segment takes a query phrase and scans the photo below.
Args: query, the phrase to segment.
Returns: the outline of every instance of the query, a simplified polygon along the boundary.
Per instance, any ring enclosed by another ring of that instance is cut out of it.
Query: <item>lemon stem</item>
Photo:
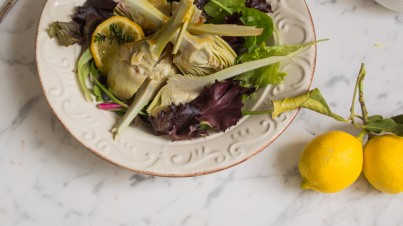
[[[365,129],[361,130],[361,131],[357,137],[357,139],[361,141],[363,144],[363,140],[366,133],[367,135],[367,131]]]
[[[305,179],[301,182],[300,187],[300,188],[305,189],[313,189],[311,187]]]

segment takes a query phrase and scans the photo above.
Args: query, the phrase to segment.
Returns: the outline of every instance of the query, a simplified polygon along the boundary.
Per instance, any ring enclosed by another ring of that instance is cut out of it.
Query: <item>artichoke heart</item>
[[[237,55],[229,45],[223,40],[220,37],[212,35],[192,35],[188,33],[182,41],[180,50],[174,57],[174,63],[183,74],[188,74],[200,76],[209,75],[228,67],[234,65]]]
[[[149,77],[156,79],[164,79],[177,72],[177,68],[172,63],[172,56],[168,46],[164,51],[159,58],[153,58],[147,43],[141,39],[142,44],[136,43],[138,44],[133,43],[122,45],[119,50],[117,55],[113,59],[107,79],[108,86],[114,95],[121,100],[127,100],[132,98],[146,78]]]

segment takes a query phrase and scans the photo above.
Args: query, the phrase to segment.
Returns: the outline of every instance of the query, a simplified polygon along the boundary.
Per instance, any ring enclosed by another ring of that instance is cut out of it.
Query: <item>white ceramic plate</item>
[[[400,12],[403,12],[403,0],[376,0],[378,3],[389,9]]]
[[[38,29],[36,51],[39,76],[45,96],[54,112],[60,121],[73,136],[93,153],[110,162],[125,168],[141,173],[162,176],[195,176],[211,173],[228,168],[244,161],[260,152],[275,140],[286,128],[296,115],[298,111],[288,112],[273,120],[269,115],[246,116],[235,126],[225,132],[211,135],[206,138],[200,138],[188,141],[171,142],[168,138],[155,136],[152,132],[144,128],[132,126],[117,141],[113,140],[110,131],[117,119],[115,114],[97,109],[95,103],[90,103],[85,101],[78,87],[74,71],[77,58],[80,51],[80,46],[62,47],[48,37],[46,30],[49,24],[54,21],[68,21],[74,10],[74,7],[82,4],[84,0],[48,0],[43,10]],[[259,95],[253,101],[248,103],[248,108],[260,109],[270,108],[270,99],[278,98],[298,94],[309,89],[314,72],[316,57],[316,45],[308,51],[289,62],[283,64],[283,69],[289,73],[284,83],[278,86],[272,86],[260,91]],[[274,11],[273,18],[279,30],[284,44],[291,44],[312,41],[316,40],[313,23],[305,0],[286,1],[271,0]]]

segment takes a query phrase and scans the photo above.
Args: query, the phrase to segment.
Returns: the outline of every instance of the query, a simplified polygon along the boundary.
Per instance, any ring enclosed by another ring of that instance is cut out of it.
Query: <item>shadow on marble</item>
[[[294,142],[290,141],[284,146],[279,148],[278,152],[275,158],[276,158],[275,165],[272,167],[276,174],[281,175],[283,180],[284,189],[294,192],[299,190],[299,185],[301,181],[300,175],[298,169],[298,162],[303,149],[302,148],[307,144],[303,142]]]

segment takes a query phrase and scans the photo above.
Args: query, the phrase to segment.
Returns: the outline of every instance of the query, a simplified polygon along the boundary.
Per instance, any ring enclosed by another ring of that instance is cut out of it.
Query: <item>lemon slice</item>
[[[113,56],[121,45],[125,43],[137,41],[144,38],[144,33],[141,27],[137,24],[129,19],[125,17],[119,16],[114,16],[104,21],[99,25],[98,25],[93,34],[92,37],[90,49],[92,55],[94,59],[95,63],[99,70],[105,74],[107,74],[109,70],[109,65]]]

